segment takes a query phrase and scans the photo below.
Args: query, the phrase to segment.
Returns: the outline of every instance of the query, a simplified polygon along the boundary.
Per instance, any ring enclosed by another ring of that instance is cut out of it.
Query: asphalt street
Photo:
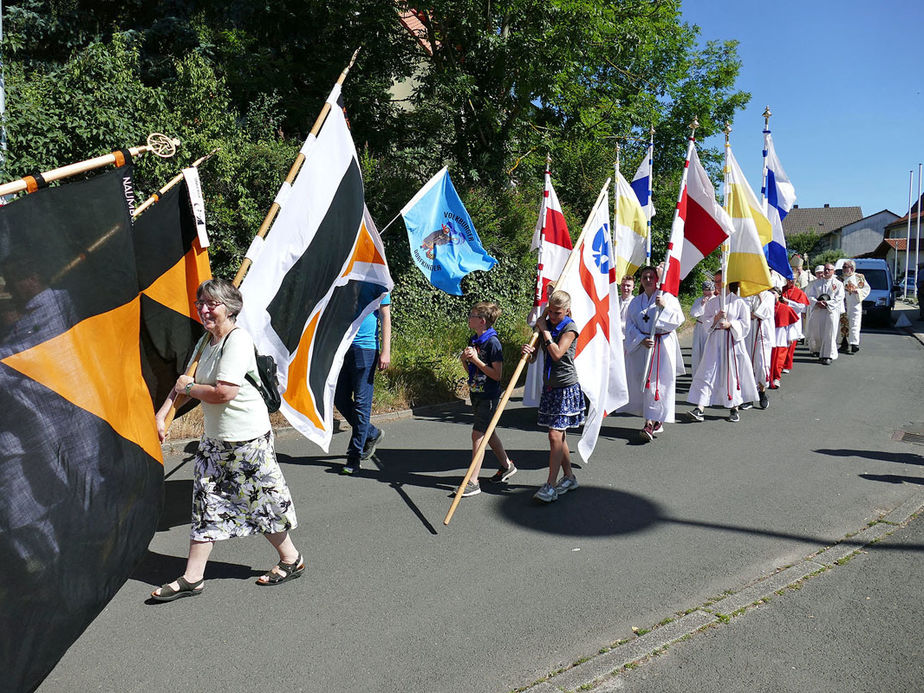
[[[924,347],[913,335],[890,329],[864,330],[861,353],[821,366],[800,349],[795,367],[764,411],[746,411],[737,425],[708,409],[705,423],[671,423],[652,445],[639,443],[639,418],[619,414],[606,419],[594,457],[576,471],[581,487],[549,506],[539,506],[530,496],[546,477],[547,437],[535,424],[535,412],[514,401],[498,431],[521,471],[508,483],[462,501],[449,527],[441,523],[470,459],[470,414],[458,404],[381,424],[387,435],[376,458],[357,478],[339,476],[347,434],[336,434],[328,454],[290,432],[280,432],[276,447],[301,523],[293,536],[309,562],[305,577],[278,587],[260,588],[253,581],[273,564],[275,553],[260,537],[218,543],[206,573],[206,593],[165,605],[148,603],[149,591],[183,572],[188,536],[191,444],[166,456],[166,512],[141,566],[40,687],[40,692],[222,690],[469,692],[572,689],[596,681],[600,690],[845,690],[836,668],[819,662],[837,651],[860,672],[863,662],[880,660],[854,690],[914,690],[900,684],[922,680],[919,569],[924,545],[920,521],[909,520],[924,504],[921,393],[924,389]],[[868,646],[883,632],[893,632],[894,656]],[[852,609],[863,616],[840,626],[834,616]],[[806,652],[802,678],[789,669]],[[688,385],[689,375],[679,383],[678,411]],[[751,597],[766,592],[771,600],[753,607]],[[489,452],[482,477],[496,469]],[[648,658],[690,630],[693,635]]]

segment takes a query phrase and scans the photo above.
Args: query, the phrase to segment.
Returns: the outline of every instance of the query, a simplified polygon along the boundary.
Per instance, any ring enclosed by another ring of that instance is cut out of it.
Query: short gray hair
[[[213,279],[215,278],[204,281],[200,284],[197,290],[197,300],[203,299],[218,301],[225,305],[228,311],[228,317],[234,321],[243,308],[243,301],[242,296],[239,290],[232,282],[222,279]]]

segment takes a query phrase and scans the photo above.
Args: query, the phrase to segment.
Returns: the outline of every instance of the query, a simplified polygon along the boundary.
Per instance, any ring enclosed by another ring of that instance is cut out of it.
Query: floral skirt
[[[195,460],[193,488],[191,539],[195,541],[213,541],[262,533],[274,533],[291,530],[297,526],[296,514],[290,493],[276,459],[271,432],[250,441],[234,443],[204,438],[200,441]]]
[[[585,406],[584,396],[578,383],[560,388],[543,388],[539,404],[538,415],[538,425],[547,427],[556,430],[565,430],[569,428],[577,428],[584,424],[585,418],[584,410]]]

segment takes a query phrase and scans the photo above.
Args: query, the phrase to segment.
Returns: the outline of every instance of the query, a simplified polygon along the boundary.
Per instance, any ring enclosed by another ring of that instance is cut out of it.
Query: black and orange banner
[[[149,392],[144,382],[139,334],[142,309],[128,201],[133,198],[130,165],[84,181],[39,190],[0,208],[0,563],[5,574],[0,589],[0,669],[10,690],[33,690],[127,579],[154,534],[162,504],[163,467]]]
[[[176,381],[178,375],[183,372],[196,343],[204,332],[194,305],[196,289],[201,282],[211,277],[208,255],[199,242],[195,219],[185,181],[181,181],[161,196],[153,206],[136,219],[133,233],[141,301],[141,332],[143,372],[155,410],[163,403]],[[198,400],[189,400],[189,405],[197,404]]]

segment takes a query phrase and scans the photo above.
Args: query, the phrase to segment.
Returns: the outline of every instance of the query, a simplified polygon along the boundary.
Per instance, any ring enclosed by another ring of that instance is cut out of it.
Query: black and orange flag
[[[141,332],[143,372],[155,410],[164,402],[187,363],[198,340],[204,332],[194,305],[198,284],[211,277],[208,255],[200,242],[187,183],[183,180],[161,196],[157,202],[135,220],[133,234],[141,300]]]
[[[0,561],[4,575],[0,588],[0,664],[5,688],[32,691],[123,584],[144,553],[154,533],[162,505],[163,464],[148,390],[142,376],[139,334],[141,307],[128,204],[133,199],[130,164],[86,181],[42,189],[0,208]]]

